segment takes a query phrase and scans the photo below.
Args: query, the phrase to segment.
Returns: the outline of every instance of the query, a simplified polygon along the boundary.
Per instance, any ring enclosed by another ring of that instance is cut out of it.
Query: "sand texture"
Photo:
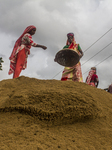
[[[22,76],[15,79],[9,79],[0,81],[0,150],[112,150],[112,94],[109,93],[103,90],[92,87],[84,83],[74,82],[69,81],[47,80],[42,80]]]

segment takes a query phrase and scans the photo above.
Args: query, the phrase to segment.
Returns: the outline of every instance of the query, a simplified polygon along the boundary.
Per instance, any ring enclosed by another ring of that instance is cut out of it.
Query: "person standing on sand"
[[[66,80],[70,81],[74,81],[83,82],[81,67],[81,63],[79,61],[77,64],[72,67],[65,67],[63,72],[62,75],[61,81],[68,81]],[[67,38],[66,46],[63,47],[63,49],[67,48],[75,51],[79,54],[80,58],[83,56],[83,53],[79,45],[80,44],[76,44],[74,36],[74,33],[68,33],[67,36],[68,40]]]
[[[96,87],[98,87],[99,81],[98,76],[96,74],[96,67],[92,67],[91,70],[90,70],[88,75],[86,79],[86,83],[89,85]]]
[[[22,70],[24,70],[27,66],[27,58],[30,53],[30,50],[31,46],[35,47],[39,47],[45,50],[48,48],[45,46],[34,43],[32,39],[32,35],[34,35],[36,31],[36,27],[32,25],[30,26],[29,26],[25,29],[23,33],[18,39],[15,43],[13,50],[10,57],[9,56],[10,64],[10,68],[8,73],[9,75],[13,73],[13,78],[15,78],[19,77],[20,74]]]

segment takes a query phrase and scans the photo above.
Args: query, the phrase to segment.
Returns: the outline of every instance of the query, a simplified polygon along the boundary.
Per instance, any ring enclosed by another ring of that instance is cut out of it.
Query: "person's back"
[[[93,74],[90,82],[96,82],[96,81],[98,77],[96,74]]]

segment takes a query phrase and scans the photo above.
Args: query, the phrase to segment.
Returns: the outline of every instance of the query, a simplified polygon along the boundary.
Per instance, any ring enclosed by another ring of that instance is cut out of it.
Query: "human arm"
[[[80,59],[84,54],[79,44],[77,45],[78,47],[77,48],[80,53],[79,55]],[[65,45],[63,48],[63,49],[68,48],[69,48],[69,45]]]
[[[47,47],[43,45],[37,44],[32,41],[31,45],[35,47],[39,47],[45,50],[47,49]]]
[[[96,80],[95,85],[97,89],[99,82],[98,78],[97,77]]]
[[[110,92],[110,87],[109,85],[107,92]]]
[[[69,45],[66,45],[62,48],[64,49],[69,48]]]
[[[88,77],[86,77],[85,83],[87,83],[87,81]]]
[[[108,92],[110,92],[109,87],[107,91]]]
[[[80,52],[79,56],[81,59],[84,54],[79,44],[78,45],[78,51]]]
[[[39,47],[45,50],[48,48],[46,46],[37,44],[35,47]]]
[[[26,33],[22,39],[22,44],[29,45],[30,45],[34,47],[39,47],[45,50],[46,48],[47,50],[47,47],[36,43],[32,40],[32,36],[28,33]]]

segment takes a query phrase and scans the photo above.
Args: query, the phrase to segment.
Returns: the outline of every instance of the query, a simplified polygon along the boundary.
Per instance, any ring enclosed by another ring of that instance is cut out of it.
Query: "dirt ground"
[[[40,80],[23,76],[15,79],[11,79],[5,80],[0,81],[0,150],[112,150],[112,94],[109,93],[103,90],[92,87],[84,83],[74,82],[69,81],[47,80]]]

